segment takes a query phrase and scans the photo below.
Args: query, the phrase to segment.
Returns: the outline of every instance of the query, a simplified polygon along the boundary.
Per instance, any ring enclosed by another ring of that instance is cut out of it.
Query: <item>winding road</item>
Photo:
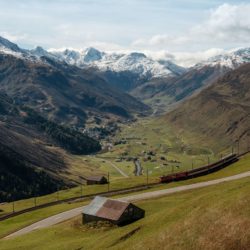
[[[214,180],[187,185],[171,188],[160,190],[143,193],[140,194],[130,195],[119,199],[124,201],[133,202],[142,200],[155,198],[183,191],[191,190],[214,185],[230,181],[241,179],[246,177],[250,177],[250,171],[232,176]],[[5,237],[7,239],[26,234],[35,230],[45,228],[54,225],[72,218],[81,214],[82,211],[85,206],[77,208],[64,212],[58,214],[42,220],[24,228]]]

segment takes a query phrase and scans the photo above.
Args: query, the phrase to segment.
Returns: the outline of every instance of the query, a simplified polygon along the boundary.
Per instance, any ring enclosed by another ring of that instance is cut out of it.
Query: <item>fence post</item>
[[[148,168],[147,166],[147,185],[148,187],[149,177],[148,174],[149,176]]]
[[[81,197],[83,197],[83,184],[81,184]]]
[[[108,193],[110,190],[110,176],[108,171]]]

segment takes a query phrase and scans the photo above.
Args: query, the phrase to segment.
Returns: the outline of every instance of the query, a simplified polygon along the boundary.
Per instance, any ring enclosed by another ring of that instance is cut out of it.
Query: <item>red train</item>
[[[163,176],[160,177],[160,182],[163,183],[168,183],[170,182],[184,180],[200,176],[217,171],[237,161],[238,161],[238,157],[236,154],[232,154],[228,156],[227,156],[216,162],[202,167],[187,171]]]

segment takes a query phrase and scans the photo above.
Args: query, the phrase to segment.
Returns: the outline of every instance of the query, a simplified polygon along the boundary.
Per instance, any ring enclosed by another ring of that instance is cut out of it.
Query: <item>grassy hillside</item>
[[[55,214],[72,208],[81,206],[81,205],[89,202],[88,199],[87,201],[72,203],[66,203],[59,205],[42,209],[15,217],[4,221],[0,222],[0,237],[17,230],[25,226]],[[189,184],[212,180],[225,177],[230,176],[248,171],[250,171],[250,154],[244,156],[241,160],[226,168],[212,174],[193,179],[188,180],[174,183],[165,184],[158,186],[152,188],[144,191],[146,192],[168,188]],[[36,199],[37,205],[47,202],[51,201],[55,201],[59,196],[59,199],[72,197],[73,196],[79,196],[81,193],[81,187],[77,187],[72,189],[61,191],[60,190],[59,194],[56,193],[40,197]],[[139,184],[146,183],[146,178],[144,177],[141,178],[135,177],[134,178],[124,179],[117,179],[111,180],[110,189],[114,190],[115,189],[123,187],[127,187],[135,185],[135,183]],[[22,200],[15,203],[16,210],[24,209],[25,208],[34,206],[34,199],[25,199],[27,200]],[[98,192],[107,190],[107,185],[102,186],[88,186],[83,188],[83,193],[85,194]],[[0,211],[1,209],[0,215],[11,212],[12,210],[12,203],[8,203],[0,205]],[[151,182],[156,180],[150,179]]]
[[[17,105],[6,95],[0,92],[0,180],[0,202],[9,201],[32,196],[38,196],[54,192],[59,188],[71,187],[75,181],[73,177],[71,180],[67,175],[69,166],[72,164],[69,158],[70,154],[57,147],[59,146],[69,152],[77,154],[84,154],[93,153],[101,149],[99,142],[77,131],[50,121],[35,112],[29,108]],[[82,175],[85,169],[83,164]]]
[[[218,148],[222,145],[236,145],[238,138],[242,147],[246,148],[250,138],[250,77],[250,64],[246,64],[234,71],[230,72],[206,89],[181,105],[177,108],[165,116],[165,120],[161,120],[168,126],[170,126],[181,136],[185,136],[190,142],[194,141],[194,137],[197,142],[204,141],[213,148]]]
[[[250,242],[250,214],[249,205],[250,178],[240,180],[192,191],[184,192],[157,199],[139,202],[136,204],[146,210],[146,218],[129,225],[119,228],[106,225],[92,226],[85,226],[81,225],[81,218],[79,217],[48,229],[44,229],[12,240],[1,240],[0,247],[4,250],[16,248],[25,250],[32,249],[102,249],[106,248],[115,249],[208,249],[248,249]]]

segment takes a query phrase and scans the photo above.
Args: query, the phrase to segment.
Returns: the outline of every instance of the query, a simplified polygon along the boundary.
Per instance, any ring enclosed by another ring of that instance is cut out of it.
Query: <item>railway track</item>
[[[226,167],[239,160],[239,156],[235,154],[231,154],[231,155],[225,157],[218,161],[208,165],[198,168],[193,169],[188,171],[181,172],[160,177],[160,182],[163,183],[167,183],[175,181],[179,181],[188,179],[195,178],[201,176],[206,175],[210,173],[214,172]]]
[[[207,187],[231,181],[238,180],[243,178],[250,177],[250,171],[236,175],[214,180],[202,182],[171,188],[148,192],[139,194],[131,195],[118,199],[120,200],[130,202],[135,202],[147,199],[151,199],[158,198],[163,196],[172,194],[185,191],[198,189],[200,188]],[[4,239],[9,239],[29,233],[35,230],[49,227],[73,218],[82,214],[82,212],[85,206],[75,208],[58,214],[47,218],[32,224],[13,233],[5,236]]]
[[[148,189],[153,186],[159,185],[162,183],[157,182],[155,183],[151,183],[147,185],[141,185],[129,188],[120,189],[111,191],[103,192],[92,194],[81,196],[73,197],[66,199],[56,201],[39,205],[11,213],[5,215],[0,217],[0,221],[4,221],[5,220],[22,214],[40,209],[45,208],[56,205],[66,203],[70,203],[70,202],[87,200],[99,195],[106,196],[111,196],[121,194],[127,194],[133,192],[140,191]]]
[[[164,176],[160,177],[160,181],[159,182],[135,186],[135,187],[120,189],[111,191],[103,192],[92,194],[81,196],[73,197],[57,201],[47,203],[39,205],[35,207],[32,207],[11,213],[5,215],[0,217],[0,221],[3,221],[10,218],[29,212],[48,207],[60,204],[65,203],[73,202],[79,200],[86,200],[94,197],[98,195],[109,196],[111,196],[121,194],[126,194],[138,191],[140,191],[148,189],[151,187],[174,181],[178,181],[188,179],[186,175],[184,174],[187,172],[180,172],[182,173],[177,173],[172,175]],[[223,159],[219,161],[212,164],[210,165],[217,165],[217,168],[212,169],[207,166],[192,170],[190,171],[195,171],[196,169],[196,175],[194,175],[190,178],[195,178],[204,175],[217,171],[235,162],[236,161],[227,162],[227,164],[223,163],[225,164],[219,165],[222,163],[220,163]],[[246,154],[250,152],[250,151],[248,151],[238,155],[236,155],[236,159],[240,158]],[[163,178],[166,178],[167,176],[167,181]],[[202,169],[206,169],[203,172]]]

